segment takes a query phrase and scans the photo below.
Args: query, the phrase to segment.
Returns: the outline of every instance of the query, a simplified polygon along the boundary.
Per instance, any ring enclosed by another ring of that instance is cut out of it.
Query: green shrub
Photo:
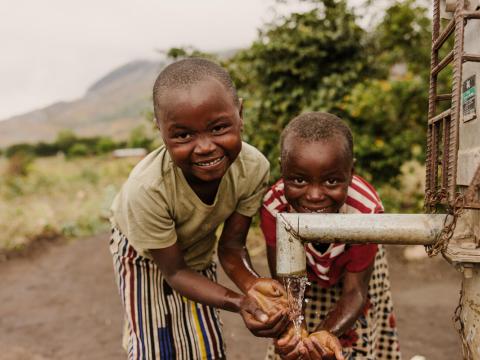
[[[32,155],[32,157],[35,153],[34,145],[25,143],[18,143],[20,144],[15,144],[10,146],[6,148],[5,153],[6,157],[10,158],[19,153],[26,155]]]
[[[98,141],[96,145],[95,150],[97,154],[105,154],[110,152],[113,150],[117,147],[117,143],[114,142],[111,138],[103,137],[98,140]]]
[[[88,146],[82,143],[74,143],[69,149],[67,153],[68,157],[77,157],[86,156],[90,153],[89,152]]]
[[[9,159],[6,172],[6,175],[10,177],[21,176],[27,176],[32,165],[34,161],[34,157],[32,153],[26,152],[15,152]]]

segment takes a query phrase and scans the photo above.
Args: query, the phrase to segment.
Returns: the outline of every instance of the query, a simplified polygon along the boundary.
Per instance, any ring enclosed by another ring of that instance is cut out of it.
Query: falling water
[[[308,283],[307,277],[303,276],[297,276],[293,277],[284,277],[283,280],[284,286],[287,292],[287,296],[289,311],[289,318],[293,323],[296,335],[300,338],[301,336],[301,325],[304,319],[302,306],[305,292],[305,288]]]

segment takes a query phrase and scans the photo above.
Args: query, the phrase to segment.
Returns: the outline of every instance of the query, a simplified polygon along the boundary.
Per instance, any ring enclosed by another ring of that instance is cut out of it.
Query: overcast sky
[[[173,46],[194,46],[200,50],[210,51],[248,46],[255,38],[259,27],[273,16],[273,0],[141,0],[136,1],[122,0],[0,0],[0,119],[45,106],[60,100],[70,100],[82,96],[88,86],[116,67],[135,59],[159,57],[154,49],[167,49]],[[287,12],[293,9],[284,7],[282,11]]]
[[[60,0],[0,0],[0,120],[63,100],[68,101],[82,96],[88,87],[98,79],[117,67],[136,59],[159,59],[158,49],[166,50],[174,46],[191,46],[206,51],[223,50],[248,46],[257,37],[257,29],[274,17],[274,0]],[[281,13],[288,13],[294,10],[303,10],[297,0],[295,5],[275,5],[275,10]],[[362,12],[360,4],[366,0],[348,0],[358,14]],[[387,3],[392,0],[375,0],[375,7],[382,3]]]

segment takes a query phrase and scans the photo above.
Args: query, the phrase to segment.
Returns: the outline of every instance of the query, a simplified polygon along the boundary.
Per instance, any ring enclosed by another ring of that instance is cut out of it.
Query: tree
[[[260,149],[269,159],[272,165],[272,179],[279,177],[279,134],[291,118],[304,111],[327,111],[340,116],[349,123],[353,131],[356,145],[356,155],[363,173],[377,185],[387,182],[393,183],[400,172],[401,164],[419,155],[425,136],[425,122],[427,106],[430,38],[430,24],[426,9],[412,0],[400,1],[393,3],[375,29],[367,32],[357,24],[355,16],[348,8],[344,0],[306,0],[314,6],[312,10],[280,17],[260,31],[259,38],[247,49],[240,52],[226,63],[245,102],[245,139]]]
[[[147,131],[146,127],[142,124],[134,128],[130,133],[129,138],[127,143],[128,147],[135,148],[141,148],[150,149],[153,141],[153,136]]]
[[[57,135],[55,142],[59,149],[61,151],[66,154],[68,153],[70,148],[76,143],[78,139],[77,137],[72,131],[68,130],[61,130]]]

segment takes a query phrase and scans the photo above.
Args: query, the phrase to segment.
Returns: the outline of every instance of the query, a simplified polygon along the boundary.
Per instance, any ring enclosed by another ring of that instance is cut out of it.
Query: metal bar
[[[429,125],[432,125],[439,121],[443,120],[445,118],[449,117],[451,114],[451,109],[447,109],[441,113],[429,119],[428,122]]]
[[[286,214],[282,213],[280,219],[284,226],[291,226],[301,239],[308,242],[313,241],[319,243],[329,243],[338,242],[350,244],[375,243],[382,244],[421,245],[433,244],[444,225],[446,214],[330,214],[290,213]]]
[[[463,15],[465,7],[465,0],[457,0],[455,13],[454,17],[455,21],[454,44],[453,53],[454,51],[453,73],[452,86],[452,94],[450,130],[450,148],[449,152],[448,187],[448,195],[450,204],[454,205],[456,194],[456,183],[459,140],[459,124],[461,103],[462,77],[462,55],[464,52],[464,30],[465,23]]]
[[[465,209],[480,209],[480,202],[471,202],[465,205],[464,206]]]
[[[450,127],[451,117],[449,116],[444,118],[444,142],[443,163],[442,167],[443,179],[442,188],[444,189],[448,188],[448,177],[450,165]]]
[[[430,71],[428,100],[427,133],[426,162],[426,172],[425,193],[428,194],[432,191],[434,191],[434,186],[432,186],[432,167],[433,151],[432,147],[433,135],[433,127],[428,123],[428,119],[432,118],[435,115],[437,106],[435,99],[437,91],[437,76]],[[431,58],[430,69],[431,70],[436,67],[438,63],[438,52],[433,45],[439,36],[440,22],[440,0],[433,0],[432,38]],[[427,196],[425,197],[426,205],[428,206],[431,199]]]
[[[306,268],[305,252],[303,242],[330,243],[337,242],[349,244],[380,243],[385,244],[406,244],[426,245],[434,243],[442,229],[447,215],[443,214],[317,214],[279,213],[277,217],[277,274],[281,276],[305,274]]]
[[[436,99],[434,99],[438,102],[439,101],[451,101],[452,95],[450,94],[438,94],[437,96],[436,94]]]
[[[467,62],[480,62],[480,55],[470,54],[464,53],[462,56],[462,63]]]
[[[433,42],[439,37],[440,27],[440,0],[433,0],[433,11],[432,32],[432,38]]]
[[[439,62],[437,66],[435,66],[432,70],[432,74],[435,75],[436,75],[442,70],[449,64],[454,60],[454,51],[452,50]]]
[[[438,182],[437,183],[438,173],[438,157],[439,152],[438,135],[438,128],[434,122],[432,125],[432,147],[431,170],[431,189],[436,192],[437,188]]]
[[[465,12],[462,14],[463,16],[466,20],[475,19],[480,19],[480,11],[474,11],[470,12]]]
[[[426,172],[425,177],[426,175],[425,190],[425,203],[427,207],[430,205],[430,201],[431,199],[426,195],[435,189],[432,186],[432,162],[431,160],[433,155],[432,152],[432,125],[428,125],[427,130],[427,138],[426,159],[425,163],[426,167]]]
[[[454,19],[451,19],[445,28],[434,42],[432,48],[438,51],[452,33],[455,27],[455,23]]]
[[[448,178],[447,174],[448,168],[448,143],[449,139],[447,138],[448,134],[448,130],[447,127],[449,124],[447,119],[449,118],[445,117],[442,121],[442,138],[443,142],[442,146],[443,152],[442,150],[441,167],[441,188],[446,188],[448,183]]]

